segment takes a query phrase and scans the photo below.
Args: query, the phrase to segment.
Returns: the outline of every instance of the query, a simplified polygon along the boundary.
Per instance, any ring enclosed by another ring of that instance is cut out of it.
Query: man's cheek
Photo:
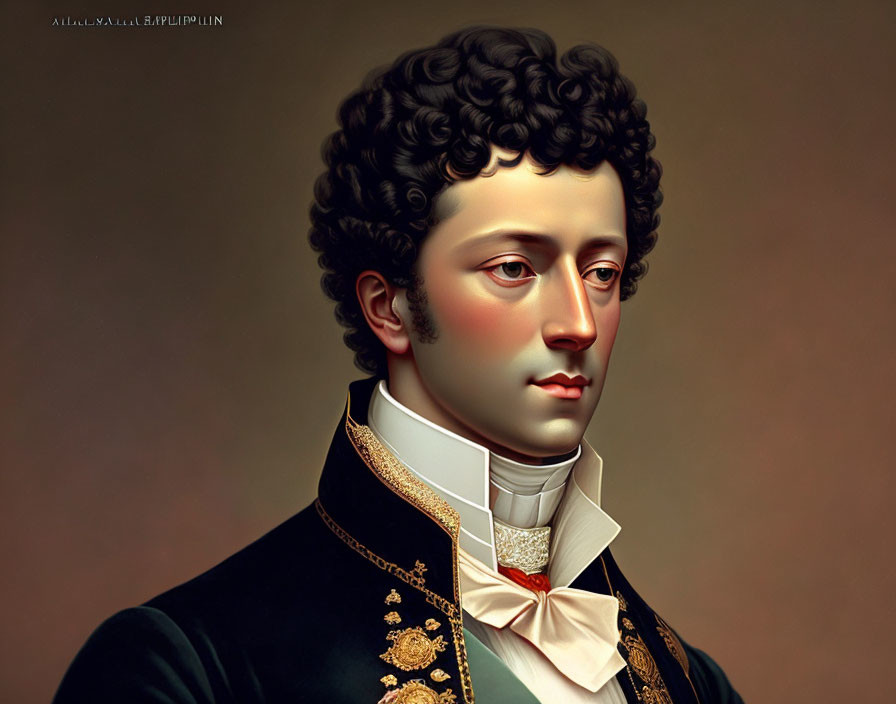
[[[512,350],[524,343],[531,337],[532,321],[524,311],[511,310],[502,302],[487,301],[477,297],[457,298],[445,300],[439,317],[442,321],[441,329],[450,330],[452,335],[481,351],[497,351]]]
[[[620,321],[620,307],[618,302],[613,307],[601,313],[598,318],[599,322],[598,327],[598,345],[600,350],[602,348],[604,355],[608,357],[611,350],[614,344]],[[601,337],[604,343],[601,346]]]

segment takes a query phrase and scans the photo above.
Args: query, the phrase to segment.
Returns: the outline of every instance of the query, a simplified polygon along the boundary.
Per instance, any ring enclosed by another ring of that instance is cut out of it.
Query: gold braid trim
[[[413,570],[406,570],[393,563],[387,561],[371,551],[356,540],[341,527],[335,521],[326,511],[318,498],[314,503],[316,510],[324,522],[336,536],[350,547],[380,568],[393,575],[422,592],[426,595],[426,601],[447,615],[449,619],[458,617],[459,611],[455,604],[425,587],[425,579]]]
[[[463,625],[461,617],[459,613],[457,619],[449,619],[459,669],[461,689],[466,704],[473,704],[474,700],[474,696],[471,679],[469,671],[463,633]]]
[[[350,411],[351,399],[349,395],[346,416],[346,432],[356,451],[369,469],[391,490],[410,503],[432,519],[450,534],[452,541],[452,560],[453,598],[455,603],[459,602],[460,596],[457,560],[457,546],[460,523],[459,514],[450,505],[410,472],[410,470],[385,448],[368,426],[358,424],[351,418]]]
[[[382,445],[368,426],[358,424],[347,415],[346,428],[349,437],[356,450],[370,469],[392,489],[419,509],[442,525],[456,542],[458,537],[460,522],[458,513],[446,502],[414,475]]]
[[[446,615],[451,627],[460,676],[462,693],[466,704],[475,704],[465,648],[461,611],[456,604],[442,597],[425,587],[425,581],[418,570],[406,570],[380,557],[357,541],[332,519],[317,498],[313,504],[319,515],[327,527],[344,543],[378,567],[403,581],[424,594],[427,602],[436,607]],[[454,558],[456,574],[456,553]]]

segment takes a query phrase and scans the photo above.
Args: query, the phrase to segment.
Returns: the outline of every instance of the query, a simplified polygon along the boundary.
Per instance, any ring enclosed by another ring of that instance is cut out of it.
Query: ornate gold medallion
[[[380,655],[382,659],[400,669],[407,671],[425,668],[435,660],[437,653],[445,651],[446,646],[443,637],[439,636],[434,639],[430,639],[422,628],[415,627],[397,631],[391,631],[386,638],[391,641],[392,645],[386,652]]]
[[[395,625],[401,622],[402,619],[398,613],[394,611],[391,611],[384,616],[384,621],[391,625]]]
[[[385,604],[390,604],[401,603],[401,597],[395,589],[392,589],[385,599]]]
[[[442,682],[450,678],[451,676],[443,670],[438,668],[431,671],[430,676],[433,681],[438,682]]]
[[[420,681],[410,681],[397,690],[390,692],[381,700],[382,704],[425,704],[452,704],[456,701],[456,697],[449,688],[444,693],[438,693]]]
[[[429,631],[438,629],[441,625],[439,622],[432,618],[426,619],[425,626],[426,630],[430,630]]]

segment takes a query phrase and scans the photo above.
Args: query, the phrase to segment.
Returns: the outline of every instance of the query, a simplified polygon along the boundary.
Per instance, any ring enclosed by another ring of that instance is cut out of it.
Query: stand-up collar
[[[381,444],[367,426],[367,411],[376,378],[351,383],[345,411],[330,447],[319,482],[318,499],[323,512],[362,549],[384,563],[384,570],[390,565],[411,572],[418,561],[425,564],[426,588],[455,603],[459,598],[456,558],[459,517],[456,511],[415,476]]]
[[[507,469],[526,469],[523,465],[498,457],[482,446],[447,430],[418,415],[393,398],[382,380],[372,392],[368,417],[370,428],[383,445],[446,503],[456,510],[460,518],[459,547],[492,569],[497,568],[494,534],[494,517],[490,501],[513,501],[513,494],[499,489],[489,482],[490,465],[497,461],[517,465]],[[619,532],[620,526],[600,508],[602,460],[584,441],[579,452],[569,461],[553,465],[546,472],[540,466],[531,468],[544,473],[542,491],[554,493],[560,507],[538,524],[552,523],[552,549],[548,571],[553,585],[567,586],[606,548]],[[574,464],[571,476],[568,468]]]

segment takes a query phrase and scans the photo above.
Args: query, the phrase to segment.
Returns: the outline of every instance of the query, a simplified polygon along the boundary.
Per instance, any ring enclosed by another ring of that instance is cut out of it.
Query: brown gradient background
[[[314,257],[306,243],[311,186],[338,103],[371,68],[475,21],[539,26],[565,47],[590,39],[611,48],[648,103],[665,171],[662,234],[640,293],[626,305],[608,386],[588,436],[606,460],[605,505],[624,528],[614,548],[631,581],[686,638],[716,656],[749,703],[889,701],[894,617],[892,415],[894,328],[894,7],[890,2],[515,2],[385,3],[350,1],[264,9],[196,0],[184,10],[224,15],[223,28],[53,29],[53,15],[156,13],[158,3],[21,4],[2,13],[2,248],[0,252],[0,463],[2,590],[0,701],[46,702],[77,649],[100,620],[203,571],[308,504],[354,367],[320,289]]]

